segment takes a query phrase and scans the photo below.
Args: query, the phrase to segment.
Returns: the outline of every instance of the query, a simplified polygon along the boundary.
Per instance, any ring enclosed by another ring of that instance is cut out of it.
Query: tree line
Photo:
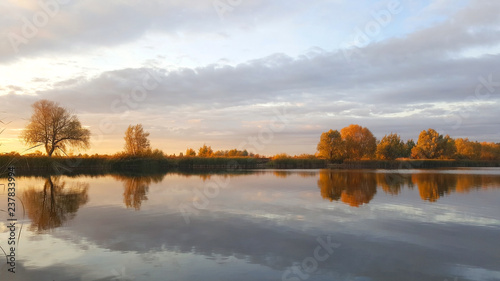
[[[500,143],[470,141],[466,138],[453,139],[448,135],[444,136],[433,129],[424,130],[420,133],[416,143],[411,139],[404,142],[397,133],[390,133],[378,141],[369,129],[356,124],[352,124],[340,130],[330,130],[321,134],[315,156],[309,155],[302,155],[297,158],[320,158],[339,163],[345,160],[358,160],[369,159],[392,160],[400,158],[423,159],[491,160],[500,160]],[[46,100],[39,100],[32,105],[33,113],[28,124],[21,134],[21,139],[33,148],[43,146],[49,157],[55,154],[66,154],[65,149],[70,146],[85,149],[90,147],[90,131],[81,124],[76,115],[72,114],[57,103]],[[125,133],[124,139],[125,143],[123,152],[116,155],[120,156],[165,156],[161,150],[151,148],[148,131],[147,133],[141,124],[129,125]],[[179,153],[183,157],[261,157],[244,150],[233,149],[215,151],[205,144],[196,151],[191,148],[187,149],[185,154]],[[272,159],[291,158],[285,154],[278,154]]]
[[[198,149],[198,153],[193,149],[192,148],[188,148],[185,155],[181,153],[179,156],[194,157],[192,156],[205,157],[252,157],[256,156],[252,153],[250,153],[246,150],[230,149],[232,150],[218,150],[214,152],[211,146],[207,146],[205,143],[203,146]]]
[[[47,156],[66,154],[65,149],[70,146],[77,148],[90,148],[90,131],[82,126],[76,115],[72,114],[66,109],[62,107],[57,103],[46,100],[41,100],[36,102],[32,105],[33,113],[28,124],[21,134],[21,138],[25,144],[32,146],[34,148],[42,146],[45,149]],[[125,142],[123,151],[115,156],[165,156],[161,150],[151,148],[150,140],[148,138],[150,134],[145,131],[142,124],[129,125],[125,132],[124,140]],[[245,150],[234,149],[213,151],[212,147],[205,144],[197,152],[191,148],[187,148],[185,156],[188,157],[194,156],[203,157],[252,157],[257,156]],[[181,157],[185,155],[179,153]]]
[[[387,134],[379,142],[374,136],[369,129],[356,124],[352,124],[340,130],[330,130],[321,134],[320,140],[317,146],[317,156],[335,162],[341,162],[345,160],[360,160],[367,159],[394,160],[399,158],[422,159],[446,159],[469,160],[500,160],[500,143],[470,141],[468,138],[460,138],[454,139],[447,135],[444,136],[433,129],[424,130],[420,132],[418,139],[416,143],[411,139],[404,142],[398,134],[394,133]]]

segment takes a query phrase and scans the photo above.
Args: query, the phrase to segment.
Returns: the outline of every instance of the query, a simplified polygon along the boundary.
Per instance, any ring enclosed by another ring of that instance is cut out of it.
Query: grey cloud
[[[148,127],[148,115],[156,117],[155,121],[176,134],[194,134],[193,130],[200,127],[185,124],[187,119],[203,119],[203,129],[247,134],[259,132],[257,126],[242,129],[242,121],[255,122],[273,117],[273,108],[287,108],[292,121],[286,132],[296,132],[295,139],[302,134],[317,133],[330,128],[339,129],[352,123],[359,123],[370,128],[377,136],[393,131],[402,133],[403,137],[415,138],[421,130],[430,127],[440,127],[454,135],[482,136],[482,140],[494,140],[491,120],[499,120],[498,108],[500,88],[496,87],[489,97],[482,98],[492,105],[466,109],[470,116],[462,119],[458,129],[445,116],[461,114],[463,109],[451,107],[454,102],[464,102],[473,95],[480,82],[478,76],[487,79],[490,74],[494,82],[500,80],[498,69],[500,54],[494,54],[475,57],[465,57],[460,54],[475,47],[486,47],[500,43],[498,7],[500,3],[489,1],[472,1],[469,5],[446,20],[424,29],[416,31],[403,38],[394,38],[354,49],[350,59],[345,57],[345,50],[326,51],[320,48],[312,48],[303,55],[294,57],[278,53],[234,66],[217,64],[171,71],[155,68],[128,68],[105,72],[90,78],[76,77],[63,81],[54,82],[53,89],[36,92],[37,96],[0,95],[3,106],[26,108],[38,98],[55,100],[66,106],[91,115],[108,114],[120,114],[130,110],[129,117],[118,122],[142,121]],[[141,86],[144,78],[152,74],[158,77],[159,85],[148,90],[144,101],[136,101],[130,97],[135,87]],[[165,5],[149,3],[137,8],[139,12],[158,17]],[[213,9],[204,5],[189,9],[179,2],[169,8],[180,9],[184,13],[200,13],[205,9]],[[137,26],[137,34],[154,25],[155,18]],[[406,113],[414,110],[415,114],[405,117],[383,117],[387,114]],[[120,6],[117,11],[126,15],[130,6]],[[91,13],[91,4],[77,4],[88,5],[81,14]],[[314,125],[314,130],[304,131],[304,125]],[[309,140],[315,144],[317,136]],[[260,3],[252,4],[261,9]],[[257,104],[269,104],[263,108]],[[173,124],[164,121],[175,120]],[[242,13],[250,13],[246,8]],[[112,7],[104,5],[102,9]]]
[[[61,1],[57,9],[49,8],[56,11],[44,25],[35,25],[36,31],[34,35],[24,36],[23,29],[24,23],[23,19],[28,19],[32,24],[34,14],[47,14],[42,7],[34,2],[26,9],[12,3],[3,3],[2,11],[7,11],[0,20],[0,61],[7,61],[22,57],[39,55],[45,53],[77,53],[90,47],[104,46],[109,47],[132,41],[149,32],[160,32],[171,35],[173,40],[182,37],[184,33],[193,33],[198,34],[205,33],[214,34],[222,39],[227,38],[226,30],[235,30],[254,29],[257,24],[273,22],[304,9],[304,4],[300,1],[276,1],[271,3],[263,0],[251,1],[243,1],[224,14],[227,21],[221,19],[212,1],[199,0],[195,1],[161,0],[143,1],[127,0],[111,0],[105,1]],[[28,39],[28,43],[19,45],[19,50],[16,54],[10,42],[13,33]],[[58,2],[46,0],[41,3],[58,3]],[[310,1],[310,5],[322,1]]]

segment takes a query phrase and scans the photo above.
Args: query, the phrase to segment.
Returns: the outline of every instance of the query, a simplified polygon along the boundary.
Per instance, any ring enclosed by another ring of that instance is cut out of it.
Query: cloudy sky
[[[239,148],[266,155],[284,152],[291,154],[314,153],[321,132],[341,128],[353,123],[368,127],[378,139],[391,132],[399,133],[404,139],[417,138],[420,131],[431,127],[453,137],[466,137],[481,141],[500,141],[500,1],[492,0],[394,0],[384,1],[309,0],[266,0],[111,0],[105,1],[47,0],[35,1],[3,0],[0,5],[0,119],[7,123],[0,139],[2,152],[25,149],[17,137],[31,115],[31,104],[40,99],[53,100],[72,110],[92,132],[92,147],[89,153],[114,153],[123,149],[123,136],[127,125],[141,123],[150,134],[152,146],[171,154],[208,144],[215,149]]]

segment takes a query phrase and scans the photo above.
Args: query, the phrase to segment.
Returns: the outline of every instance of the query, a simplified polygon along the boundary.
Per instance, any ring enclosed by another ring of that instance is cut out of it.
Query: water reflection
[[[413,183],[411,178],[411,174],[384,173],[377,173],[376,176],[377,180],[377,184],[381,187],[384,192],[393,195],[398,195],[405,185],[410,188],[413,188]]]
[[[87,192],[89,187],[87,183],[77,183],[73,184],[68,188],[65,181],[63,181],[58,177],[49,177],[45,178],[45,183],[42,190],[34,187],[30,187],[22,193],[22,197],[28,216],[31,220],[30,230],[39,232],[62,226],[65,221],[73,218],[80,207],[88,202],[88,196]]]
[[[449,280],[458,275],[457,280],[497,280],[500,273],[496,257],[499,250],[496,241],[500,230],[497,218],[499,193],[469,194],[470,200],[443,200],[438,203],[422,204],[422,199],[429,201],[450,193],[500,187],[500,170],[495,175],[463,174],[459,171],[408,171],[397,173],[370,170],[358,171],[332,171],[325,170],[300,173],[285,171],[270,171],[242,174],[181,174],[126,176],[122,175],[80,179],[90,184],[71,184],[76,180],[65,178],[37,178],[36,186],[24,192],[23,198],[36,231],[40,224],[37,220],[48,207],[40,203],[54,201],[52,206],[79,214],[69,224],[33,240],[37,233],[29,233],[24,245],[30,249],[19,264],[21,280],[110,280],[125,279],[114,272],[139,280],[165,280],[165,275],[174,280],[282,280],[284,271],[294,268],[302,270],[302,264],[307,257],[313,257],[320,238],[340,245],[329,258],[317,263],[317,269],[309,280],[371,280],[375,281],[424,280]],[[228,183],[227,188],[221,188],[217,196],[211,197],[207,208],[189,214],[189,223],[178,207],[181,202],[191,203],[195,189],[201,190],[213,183]],[[343,202],[351,206],[372,205],[370,212],[345,206],[324,203],[319,194],[326,200]],[[458,274],[455,268],[482,270],[473,277]],[[248,200],[251,194],[262,194],[272,200]],[[71,208],[57,205],[64,198],[76,204]],[[70,199],[71,190],[85,200]],[[136,212],[124,209],[123,204],[141,211]],[[420,189],[413,192],[407,192],[412,185]],[[287,280],[298,280],[299,275],[292,275]],[[49,218],[53,212],[45,211]],[[383,192],[376,193],[379,187]]]
[[[287,178],[288,176],[297,175],[303,178],[314,177],[318,174],[317,173],[313,171],[287,171],[275,170],[277,171],[273,171],[273,173],[276,177],[283,178]]]
[[[136,210],[140,210],[143,201],[148,200],[147,194],[149,190],[149,186],[153,183],[160,183],[163,179],[165,175],[163,174],[157,174],[153,175],[130,176],[120,175],[112,175],[117,180],[122,181],[124,186],[123,201],[127,208],[133,208]]]
[[[354,171],[350,172],[344,171],[341,172],[337,171],[321,171],[319,176],[318,185],[321,191],[322,197],[331,201],[335,200],[336,201],[340,200],[349,205],[355,207],[369,203],[374,196],[377,190],[377,181],[376,174],[359,171]]]
[[[453,192],[466,193],[472,190],[492,188],[490,187],[498,188],[500,185],[500,176],[491,174],[471,174],[431,172],[399,173],[368,171],[354,171],[322,170],[319,174],[318,186],[321,191],[321,196],[325,199],[332,201],[341,201],[351,206],[357,207],[369,203],[373,198],[379,185],[384,192],[393,195],[398,195],[405,187],[412,189],[417,186],[421,199],[431,202],[435,202],[440,198]]]
[[[431,202],[435,202],[441,197],[449,193],[456,188],[457,184],[457,175],[449,174],[438,174],[423,173],[419,174],[412,174],[412,181],[417,185],[419,190],[420,196],[423,200],[427,200]]]
[[[418,186],[421,199],[433,202],[437,201],[441,197],[449,194],[453,192],[463,193],[467,193],[473,190],[482,189],[487,189],[493,187],[498,188],[500,181],[500,177],[495,175],[465,174],[435,173],[417,173],[412,175],[412,182]]]

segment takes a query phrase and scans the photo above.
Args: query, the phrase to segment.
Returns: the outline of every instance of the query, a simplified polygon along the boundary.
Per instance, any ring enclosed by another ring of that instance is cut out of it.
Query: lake
[[[8,272],[10,265],[2,263],[0,280],[301,280],[354,280],[359,281],[384,280],[450,280],[500,280],[500,168],[479,168],[472,169],[416,170],[259,170],[235,173],[140,175],[17,177],[16,232],[15,273]],[[0,246],[9,254],[8,238],[10,234],[7,209],[7,190],[0,186]]]

